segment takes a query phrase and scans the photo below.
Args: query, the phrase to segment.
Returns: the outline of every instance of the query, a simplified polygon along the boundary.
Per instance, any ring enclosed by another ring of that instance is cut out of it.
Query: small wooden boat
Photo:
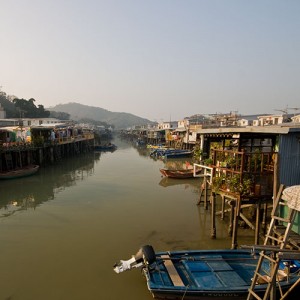
[[[37,165],[29,165],[21,168],[3,172],[0,172],[0,179],[12,179],[24,177],[29,176],[35,174],[39,170],[39,166]]]
[[[248,250],[200,250],[159,252],[155,253],[153,249],[150,245],[146,245],[139,250],[137,254],[130,259],[125,261],[122,260],[114,266],[114,271],[118,273],[135,268],[142,268],[147,284],[149,290],[155,299],[185,299],[210,300],[214,298],[223,299],[246,299],[248,295],[252,279],[258,262],[259,253]],[[287,291],[299,278],[300,260],[281,260],[278,272],[281,275],[277,282],[277,290],[279,290],[279,284],[282,291]],[[257,283],[255,290],[257,294],[261,295],[265,292],[267,284],[265,280],[261,283]],[[267,270],[270,270],[270,263],[266,261],[263,267]]]
[[[102,145],[95,145],[94,148],[95,151],[113,151],[117,149],[117,146],[113,144],[109,143],[110,144]]]
[[[193,178],[194,176],[194,169],[171,169],[161,168],[160,171],[162,175],[167,177],[181,179],[189,178]],[[197,169],[199,170],[196,170],[196,174],[199,174],[201,171],[201,169]]]

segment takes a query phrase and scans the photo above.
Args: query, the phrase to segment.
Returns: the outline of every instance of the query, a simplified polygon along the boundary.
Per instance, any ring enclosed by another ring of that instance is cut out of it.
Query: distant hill
[[[144,125],[153,123],[153,122],[144,118],[139,117],[129,113],[119,112],[112,112],[99,107],[89,106],[77,103],[70,103],[66,104],[60,104],[46,109],[50,111],[60,112],[64,112],[70,114],[70,118],[75,121],[86,118],[104,122],[115,126],[116,129],[125,129],[132,126],[137,125]]]

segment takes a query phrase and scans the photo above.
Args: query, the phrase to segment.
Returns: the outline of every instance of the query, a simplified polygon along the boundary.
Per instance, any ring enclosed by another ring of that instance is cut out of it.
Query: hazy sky
[[[33,98],[46,108],[62,103],[76,102],[117,112],[127,112],[153,120],[161,121],[178,120],[196,113],[226,113],[234,110],[241,114],[264,113],[279,113],[275,109],[300,108],[300,0],[97,0],[8,0],[0,0],[0,85],[7,94],[27,99]]]

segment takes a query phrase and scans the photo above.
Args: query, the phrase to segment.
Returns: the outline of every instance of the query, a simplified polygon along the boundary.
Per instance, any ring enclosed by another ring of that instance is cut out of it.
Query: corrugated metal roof
[[[280,179],[280,183],[287,186],[296,185],[300,185],[300,138],[299,133],[291,133],[288,135],[284,135],[280,136],[279,151],[279,161],[280,167],[279,165],[280,170],[279,175]]]
[[[226,133],[260,133],[281,134],[287,134],[290,132],[296,131],[300,132],[300,126],[284,125],[280,125],[258,126],[235,127],[228,127],[206,128],[202,128],[197,129],[197,133],[204,134]]]

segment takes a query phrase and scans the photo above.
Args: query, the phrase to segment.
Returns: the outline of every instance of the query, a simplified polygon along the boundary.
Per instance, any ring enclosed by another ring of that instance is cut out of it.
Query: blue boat
[[[189,157],[193,155],[193,151],[181,149],[160,148],[159,148],[158,149],[154,149],[150,154],[151,157],[162,158],[178,158]]]
[[[114,271],[118,273],[135,268],[142,268],[143,273],[147,281],[147,285],[154,298],[159,299],[184,299],[211,300],[212,298],[225,299],[246,299],[248,295],[248,291],[258,262],[259,253],[249,250],[203,250],[181,251],[155,252],[149,244],[141,248],[138,253],[128,260],[122,260],[114,266]],[[278,272],[277,290],[279,285],[283,291],[289,290],[294,283],[299,279],[300,261],[299,260],[281,260]],[[256,293],[263,295],[267,286],[266,281],[262,281],[255,286]],[[270,269],[270,263],[266,263],[263,267],[267,270]]]
[[[193,151],[185,150],[173,150],[171,151],[167,151],[164,156],[164,158],[178,158],[191,157],[193,155]]]
[[[117,146],[113,144],[109,143],[110,144],[100,145],[95,145],[94,148],[95,151],[111,151],[111,152],[116,150],[117,148]]]
[[[166,151],[170,149],[167,148],[157,148],[153,149],[150,153],[150,157],[154,157],[158,158],[163,157]]]

